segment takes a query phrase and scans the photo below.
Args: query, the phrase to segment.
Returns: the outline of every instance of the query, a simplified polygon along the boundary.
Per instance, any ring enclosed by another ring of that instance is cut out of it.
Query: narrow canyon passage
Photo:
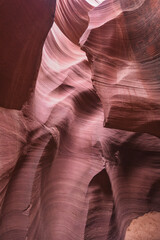
[[[0,240],[143,240],[160,240],[160,235],[160,132],[159,76],[160,50],[159,44],[160,4],[159,0],[44,0],[38,1],[34,0],[0,1],[0,28],[2,36],[0,40],[0,80],[1,84],[0,93]]]

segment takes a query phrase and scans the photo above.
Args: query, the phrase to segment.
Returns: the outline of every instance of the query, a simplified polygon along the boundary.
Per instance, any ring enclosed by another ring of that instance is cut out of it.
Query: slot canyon
[[[155,0],[0,0],[0,103],[0,240],[160,240],[160,100],[160,0]]]

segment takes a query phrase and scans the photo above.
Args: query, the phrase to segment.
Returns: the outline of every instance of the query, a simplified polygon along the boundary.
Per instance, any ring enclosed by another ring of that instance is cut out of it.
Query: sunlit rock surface
[[[154,212],[150,213],[148,213],[143,216],[139,217],[138,219],[134,219],[131,224],[128,228],[126,232],[125,240],[145,240],[143,239],[152,240],[158,240],[160,235],[160,230],[159,226],[160,218],[160,213]]]
[[[6,240],[117,240],[159,240],[160,236],[154,223],[159,220],[160,202],[160,131],[159,127],[158,76],[158,47],[159,37],[158,32],[159,14],[158,1],[140,1],[60,0],[56,2],[56,12],[54,17],[55,1],[25,2],[14,2],[11,9],[3,0],[0,4],[5,20],[3,24],[2,55],[2,79],[0,119],[0,240]],[[143,223],[152,225],[152,229],[147,235],[147,228],[142,226],[138,231],[135,222],[139,225]],[[13,21],[9,18],[11,12],[16,14]],[[151,51],[147,50],[152,41]],[[27,47],[22,46],[28,40]],[[153,226],[157,234],[153,234]],[[5,45],[5,35],[8,39]],[[32,27],[34,34],[29,31]],[[22,23],[21,28],[16,25]],[[24,26],[28,26],[28,33]],[[11,69],[15,71],[13,75]],[[12,35],[11,39],[8,34]]]
[[[83,48],[86,52],[91,65],[93,83],[103,105],[104,113],[104,126],[111,128],[115,128],[132,131],[146,132],[160,137],[160,132],[156,130],[160,128],[160,116],[159,91],[160,77],[159,79],[160,57],[159,30],[160,22],[160,4],[159,0],[152,1],[146,0],[106,0],[101,4],[94,8],[89,14],[89,25],[82,37],[80,42]]]

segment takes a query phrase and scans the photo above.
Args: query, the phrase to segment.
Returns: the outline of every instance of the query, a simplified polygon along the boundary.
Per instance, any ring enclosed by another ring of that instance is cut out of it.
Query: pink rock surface
[[[130,131],[145,132],[155,135],[160,136],[160,132],[156,130],[160,128],[160,116],[159,93],[159,62],[160,57],[159,32],[160,18],[159,1],[139,0],[107,0],[93,9],[89,14],[90,19],[88,28],[81,38],[81,45],[86,52],[91,65],[93,83],[103,105],[105,118],[103,123],[106,127],[126,130]]]
[[[149,1],[111,1],[59,0],[56,4],[55,22],[51,28],[53,19],[55,2],[51,1],[30,2],[16,2],[11,9],[3,0],[0,4],[6,19],[15,11],[17,18],[7,24],[18,26],[20,18],[23,26],[32,27],[35,34],[28,35],[31,30],[13,29],[20,37],[20,41],[24,42],[23,30],[28,43],[25,54],[24,49],[17,38],[7,44],[16,52],[15,58],[6,47],[2,48],[2,62],[6,61],[6,67],[2,71],[8,80],[4,81],[2,87],[0,119],[0,240],[7,240],[110,240],[121,240],[125,238],[126,230],[133,219],[152,211],[160,211],[160,144],[158,124],[159,120],[158,95],[158,76],[156,71],[158,64],[158,36],[154,39],[155,51],[148,52],[147,40],[141,35],[149,31],[150,36],[155,34],[155,27],[149,27],[149,21],[159,23],[157,1],[153,4]],[[136,28],[136,24],[140,24],[144,18],[149,7],[152,9],[154,15],[147,13],[148,22]],[[128,33],[138,36],[138,29],[141,36],[141,48],[137,43]],[[3,35],[11,34],[2,23]],[[22,3],[26,4],[20,12],[16,10]],[[15,70],[16,74],[12,74],[11,68]],[[28,93],[31,86],[32,94]],[[105,127],[102,126],[105,118]],[[45,38],[50,27],[47,38]]]

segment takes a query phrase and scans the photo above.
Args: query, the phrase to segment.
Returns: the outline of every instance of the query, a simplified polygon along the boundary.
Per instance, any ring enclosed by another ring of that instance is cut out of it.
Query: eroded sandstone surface
[[[159,42],[160,4],[158,0],[153,1],[145,0],[60,0],[56,2],[52,0],[30,1],[6,1],[0,0],[1,21],[0,26],[2,37],[0,41],[1,54],[0,59],[0,176],[0,240],[107,240],[160,240],[160,235],[158,231],[160,204],[160,148],[159,67]],[[152,230],[147,232],[150,225]]]

